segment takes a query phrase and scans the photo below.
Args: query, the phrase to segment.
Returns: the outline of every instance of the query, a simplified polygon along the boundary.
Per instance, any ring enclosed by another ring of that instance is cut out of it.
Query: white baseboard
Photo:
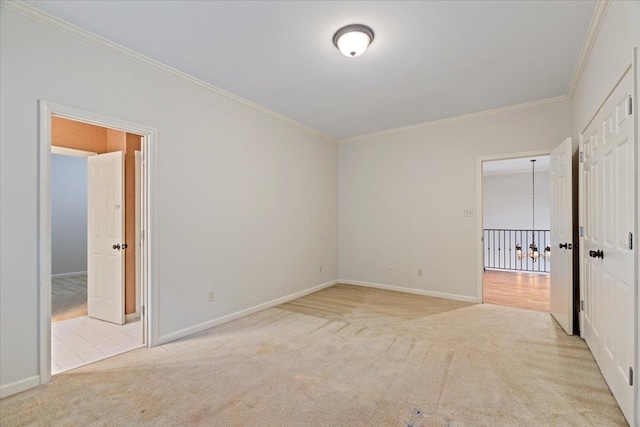
[[[196,325],[159,337],[158,344],[161,345],[211,328],[240,318],[284,303],[310,294],[339,283],[339,280],[333,280],[302,291],[297,292],[280,298],[257,305],[231,314]]]
[[[57,274],[52,274],[52,278],[65,277],[81,275],[87,275],[87,271],[79,271],[81,272],[76,272]]]
[[[420,289],[411,288],[389,285],[367,282],[344,279],[340,279],[337,283],[352,285],[374,288],[379,289],[395,291],[420,295],[440,298],[473,303],[479,303],[478,299],[475,297],[431,291]]]
[[[40,376],[33,376],[22,380],[15,382],[0,386],[0,399],[22,392],[40,385]]]
[[[135,313],[125,314],[125,324],[128,323],[134,322],[140,319],[141,317],[140,313],[136,312],[133,312]]]

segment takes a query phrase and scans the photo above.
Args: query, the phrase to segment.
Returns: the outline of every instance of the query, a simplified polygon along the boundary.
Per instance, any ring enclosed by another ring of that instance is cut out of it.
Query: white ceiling
[[[516,173],[531,172],[532,167],[531,164],[531,160],[535,159],[535,172],[549,171],[550,167],[550,156],[533,156],[535,157],[530,157],[514,159],[502,160],[483,162],[483,175],[498,175]]]
[[[341,138],[559,96],[566,95],[595,6],[594,1],[504,1],[448,2],[390,1],[370,2],[348,1],[30,1],[26,3],[225,90],[333,136]],[[367,24],[375,31],[375,40],[364,54],[357,58],[346,58],[332,45],[332,36],[340,27],[353,23]]]

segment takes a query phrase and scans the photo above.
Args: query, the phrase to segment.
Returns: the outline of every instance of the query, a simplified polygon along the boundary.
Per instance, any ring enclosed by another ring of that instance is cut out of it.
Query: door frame
[[[640,114],[638,113],[640,92],[640,47],[633,47],[633,58],[632,66],[635,73],[632,77],[633,83],[633,93],[632,106],[634,113],[634,133],[636,154],[635,163],[635,180],[636,184],[635,193],[635,235],[636,245],[640,236],[640,133]],[[634,339],[635,363],[636,371],[640,369],[640,350],[639,348],[640,340],[640,250],[636,246],[636,260],[634,273],[635,279],[634,324],[635,328]],[[637,425],[640,421],[640,390],[637,384],[640,377],[639,373],[635,371],[634,376],[634,396],[636,405],[635,416],[635,422]]]
[[[40,385],[51,381],[51,196],[51,116],[56,116],[81,122],[137,134],[142,136],[141,146],[144,159],[142,175],[142,209],[141,223],[146,237],[141,249],[143,304],[145,308],[142,323],[146,347],[152,347],[158,345],[157,291],[158,261],[157,230],[158,226],[157,177],[157,129],[155,128],[126,121],[40,99],[39,106],[38,154],[39,171],[38,182],[38,241],[39,341],[39,361]]]
[[[484,186],[483,163],[490,161],[505,160],[530,157],[546,156],[550,156],[553,148],[543,149],[530,151],[487,156],[477,157],[477,176],[476,181],[477,185],[476,196],[476,234],[477,248],[476,252],[477,266],[477,302],[484,303],[483,298],[484,247],[483,236],[484,214]]]

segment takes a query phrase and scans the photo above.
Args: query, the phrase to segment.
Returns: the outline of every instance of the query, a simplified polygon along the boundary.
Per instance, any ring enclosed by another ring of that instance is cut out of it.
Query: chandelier
[[[551,251],[550,246],[546,246],[542,255],[538,250],[535,239],[536,235],[535,230],[535,165],[536,159],[531,159],[532,169],[532,242],[529,246],[529,252],[523,252],[521,244],[516,244],[516,258],[519,260],[529,257],[534,264],[541,256],[546,260],[550,259]]]

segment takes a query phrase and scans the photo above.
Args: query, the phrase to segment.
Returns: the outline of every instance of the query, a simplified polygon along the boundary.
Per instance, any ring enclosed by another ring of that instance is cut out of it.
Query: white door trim
[[[145,231],[145,240],[141,252],[144,269],[142,286],[145,296],[144,303],[147,329],[143,334],[148,337],[145,345],[152,347],[158,344],[157,293],[158,261],[157,232],[158,207],[157,196],[157,129],[109,117],[43,100],[39,100],[39,165],[38,188],[39,195],[38,212],[38,249],[39,319],[39,363],[40,385],[51,381],[51,115],[137,134],[143,136],[142,152],[145,158],[143,169],[143,181],[145,198],[141,201],[145,207],[141,225]]]
[[[476,196],[476,242],[477,248],[476,252],[477,268],[477,301],[483,304],[483,274],[484,268],[483,257],[484,249],[482,240],[483,234],[483,188],[484,184],[483,167],[483,163],[489,161],[514,159],[518,158],[531,157],[550,155],[553,148],[547,149],[505,154],[485,156],[477,158],[477,176],[476,181],[477,185]]]
[[[54,154],[70,156],[75,157],[88,157],[93,156],[98,154],[95,152],[88,151],[57,146],[51,146],[51,153]]]
[[[635,73],[633,77],[633,96],[632,103],[634,114],[634,133],[636,153],[635,166],[635,226],[634,235],[636,256],[635,271],[635,298],[634,307],[635,325],[636,329],[634,335],[635,364],[636,370],[640,369],[640,304],[640,251],[637,246],[640,235],[640,114],[637,113],[640,106],[640,47],[633,47],[633,69]],[[640,394],[638,383],[640,376],[637,371],[634,374],[634,390],[636,406],[635,417],[635,422],[637,426],[640,422]]]
[[[135,219],[135,245],[134,249],[135,253],[135,277],[136,299],[136,310],[133,314],[135,319],[139,319],[141,316],[142,294],[141,289],[141,270],[142,266],[141,257],[141,232],[142,228],[140,219],[142,210],[141,202],[142,194],[141,188],[142,156],[142,152],[136,149],[134,153],[135,177],[135,212],[137,212]]]

